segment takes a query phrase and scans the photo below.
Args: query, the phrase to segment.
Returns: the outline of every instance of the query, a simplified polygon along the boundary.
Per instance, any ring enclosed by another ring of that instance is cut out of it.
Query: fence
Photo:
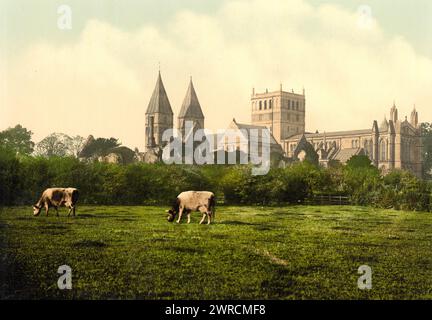
[[[318,205],[350,205],[351,201],[350,197],[342,195],[315,195],[305,199],[305,204]]]

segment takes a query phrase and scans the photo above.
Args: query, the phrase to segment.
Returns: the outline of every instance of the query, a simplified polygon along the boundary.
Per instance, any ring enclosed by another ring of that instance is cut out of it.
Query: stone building
[[[187,130],[186,125],[187,121],[190,121],[192,123],[193,131],[194,132],[199,129],[205,129],[204,122],[205,118],[203,113],[196,93],[193,84],[191,77],[190,81],[185,98],[184,98],[180,112],[178,116],[178,125],[177,127],[180,131],[184,138]]]
[[[278,91],[258,93],[253,90],[251,97],[251,111],[252,125],[239,124],[234,120],[230,123],[227,129],[243,130],[267,128],[270,132],[271,140],[271,151],[285,156],[289,162],[308,159],[316,161],[325,167],[332,161],[338,161],[344,165],[353,155],[367,155],[375,165],[384,172],[394,169],[404,169],[410,171],[420,177],[422,173],[422,151],[421,134],[418,113],[414,107],[409,119],[400,120],[395,103],[391,108],[389,121],[385,118],[380,124],[374,120],[370,128],[362,130],[316,133],[309,133],[305,132],[306,114],[306,104],[305,89],[301,94],[284,91],[282,85]],[[140,156],[146,161],[157,162],[161,155],[163,131],[173,128],[173,112],[159,72],[158,79],[146,112],[146,153]],[[192,123],[193,131],[205,128],[205,118],[191,78],[190,82],[177,119],[177,127],[180,131],[184,140],[188,124]],[[239,149],[240,145],[236,141],[231,143],[222,143],[224,150]],[[215,148],[219,141],[215,140]]]
[[[302,94],[284,91],[281,84],[280,91],[257,93],[253,90],[251,101],[252,125],[265,125],[283,149],[287,157],[296,160],[301,160],[306,158],[317,159],[320,164],[327,166],[329,162],[333,160],[345,163],[354,155],[365,155],[369,156],[374,165],[386,172],[392,169],[403,169],[411,171],[418,176],[422,175],[421,134],[418,113],[414,107],[410,119],[400,120],[398,116],[398,110],[395,103],[391,109],[389,121],[385,118],[380,125],[374,120],[370,129],[334,132],[314,133],[305,133],[306,102],[304,89]]]
[[[314,133],[305,133],[291,136],[291,137],[282,141],[282,145],[288,157],[296,157],[298,152],[298,145],[300,140],[305,138],[313,147],[318,156],[320,164],[327,166],[330,161],[335,160],[345,164],[353,155],[367,155],[371,159],[372,163],[384,172],[394,169],[404,169],[410,171],[420,177],[422,173],[422,148],[420,126],[418,120],[418,114],[415,109],[412,111],[410,121],[406,118],[399,121],[397,108],[394,104],[390,111],[390,120],[384,119],[379,126],[375,120],[370,129],[334,132]]]
[[[173,127],[173,112],[164,86],[162,80],[160,72],[159,72],[155,88],[151,97],[146,113],[146,119],[145,123],[146,129],[146,150],[148,151],[162,146],[162,136],[164,131]]]
[[[265,93],[256,93],[253,89],[251,101],[252,125],[266,126],[270,131],[278,143],[282,145],[282,141],[296,134],[300,134],[305,132],[305,110],[306,112],[305,94],[304,89],[302,94],[293,93],[295,91],[289,92],[283,91],[282,84],[279,91],[269,92],[267,89]]]
[[[138,155],[139,160],[152,163],[160,161],[162,148],[164,147],[162,137],[165,130],[174,128],[173,123],[173,113],[162,79],[160,72],[159,72],[156,84],[146,112],[146,152]],[[204,123],[205,119],[191,77],[188,88],[179,113],[177,121],[177,127],[184,140],[189,132],[186,132],[188,124],[192,124],[191,129],[195,132],[199,129],[204,129]]]

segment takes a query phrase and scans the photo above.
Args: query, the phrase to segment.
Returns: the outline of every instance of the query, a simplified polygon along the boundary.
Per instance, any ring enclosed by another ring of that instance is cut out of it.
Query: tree
[[[118,141],[118,139],[112,138],[108,139],[104,138],[98,138],[96,139],[91,139],[85,144],[83,148],[79,154],[79,157],[86,158],[90,158],[94,157],[105,156],[110,153],[112,149],[120,146],[121,145]]]
[[[82,137],[78,135],[74,137],[71,137],[70,143],[68,147],[69,152],[70,152],[73,156],[78,157],[84,146],[85,139]]]
[[[53,133],[45,138],[36,145],[35,151],[36,155],[41,156],[49,157],[58,156],[58,157],[71,156],[72,154],[70,147],[72,144],[72,138],[62,133]]]
[[[356,155],[358,156],[353,156],[347,161],[346,165],[348,168],[357,169],[362,168],[366,169],[371,168],[373,167],[372,163],[369,157],[364,155]]]
[[[32,153],[35,144],[31,140],[33,133],[25,128],[18,124],[13,128],[9,128],[1,132],[0,133],[0,144],[9,149],[15,152],[23,155],[27,155]]]
[[[423,147],[422,153],[423,163],[423,177],[428,179],[432,179],[432,124],[430,123],[422,123],[421,126],[422,141]]]

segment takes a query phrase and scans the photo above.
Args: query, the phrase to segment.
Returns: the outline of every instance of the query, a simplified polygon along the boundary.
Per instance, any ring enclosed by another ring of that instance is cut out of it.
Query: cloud
[[[408,114],[415,102],[420,113],[420,119],[427,121],[432,115],[428,104],[432,97],[432,60],[418,54],[404,38],[387,36],[373,17],[366,28],[359,24],[359,12],[351,12],[334,5],[311,6],[304,0],[239,0],[228,2],[212,15],[202,14],[185,10],[179,12],[164,26],[145,24],[139,29],[127,32],[101,21],[91,20],[75,43],[60,44],[45,42],[32,43],[22,52],[0,66],[7,89],[3,91],[0,127],[21,123],[34,131],[38,140],[54,131],[74,134],[118,137],[125,145],[144,148],[145,113],[156,79],[158,62],[161,62],[163,79],[175,114],[179,111],[191,74],[206,118],[206,126],[212,129],[225,128],[233,117],[244,122],[250,122],[250,94],[253,86],[258,91],[278,89],[281,81],[287,91],[293,88],[299,93],[305,86],[307,102],[307,129],[325,131],[370,128],[374,119],[382,120],[395,99],[400,108],[400,114]]]

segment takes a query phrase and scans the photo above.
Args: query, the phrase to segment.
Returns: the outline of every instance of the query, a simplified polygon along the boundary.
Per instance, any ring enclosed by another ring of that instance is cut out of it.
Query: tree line
[[[209,190],[215,192],[219,201],[228,204],[253,205],[275,205],[298,204],[313,196],[323,194],[347,195],[353,204],[418,211],[431,211],[432,183],[417,178],[408,172],[396,170],[383,177],[366,156],[355,156],[345,166],[335,165],[329,168],[320,167],[307,162],[299,163],[283,168],[272,168],[267,175],[259,176],[251,175],[251,166],[241,165],[219,165],[197,166],[136,163],[125,165],[91,162],[83,162],[73,157],[42,157],[20,156],[4,149],[0,149],[0,205],[33,205],[46,187],[77,187],[80,191],[80,204],[101,205],[169,205],[180,192],[187,190]]]
[[[306,162],[293,164],[284,168],[273,167],[266,176],[252,176],[250,166],[242,165],[216,165],[196,166],[135,163],[123,164],[111,164],[99,162],[94,158],[90,161],[80,161],[74,153],[62,155],[35,155],[33,151],[35,145],[31,140],[31,132],[19,126],[0,132],[0,205],[30,205],[36,202],[42,191],[48,187],[78,187],[81,192],[80,202],[85,204],[126,205],[169,204],[183,190],[210,190],[216,193],[217,198],[227,204],[274,205],[301,203],[308,199],[317,195],[328,194],[348,196],[353,204],[409,210],[430,211],[432,183],[424,179],[419,179],[408,172],[400,170],[395,170],[383,176],[366,156],[354,156],[345,166],[332,162],[328,169]],[[80,152],[92,155],[116,148],[121,148],[117,140],[113,139],[95,139],[96,144],[88,145]],[[424,146],[429,158],[432,144]]]

